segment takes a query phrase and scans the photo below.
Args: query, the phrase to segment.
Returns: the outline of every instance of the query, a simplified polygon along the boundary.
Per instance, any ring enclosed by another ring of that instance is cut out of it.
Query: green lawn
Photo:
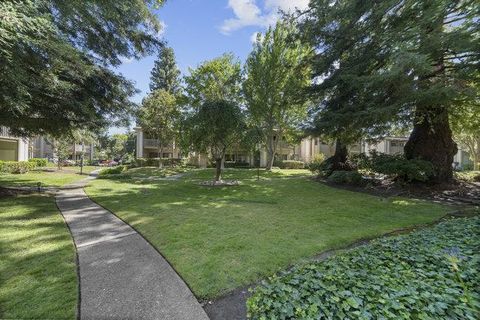
[[[75,256],[75,249],[69,232],[51,197],[36,195],[0,198],[0,319],[74,319],[76,314],[77,296],[77,282]]]
[[[88,173],[99,168],[92,166],[86,166],[83,171],[84,175],[80,175],[80,167],[64,167],[62,170],[58,171],[53,168],[48,169],[54,171],[40,170],[35,170],[22,174],[0,174],[0,186],[36,186],[38,182],[42,182],[42,186],[57,187],[65,185],[85,178]]]
[[[362,238],[377,236],[395,229],[430,222],[441,217],[448,209],[436,204],[406,199],[384,199],[329,187],[299,175],[308,173],[300,170],[282,170],[271,173],[261,172],[262,178],[257,182],[255,170],[228,169],[225,178],[240,179],[241,185],[233,187],[204,187],[197,184],[200,179],[212,177],[213,170],[191,171],[182,179],[174,181],[150,181],[130,179],[114,180],[103,179],[94,181],[87,189],[87,193],[96,201],[114,212],[136,228],[164,254],[200,298],[213,298],[232,289],[266,277],[304,258],[310,257],[325,250],[342,246]]]

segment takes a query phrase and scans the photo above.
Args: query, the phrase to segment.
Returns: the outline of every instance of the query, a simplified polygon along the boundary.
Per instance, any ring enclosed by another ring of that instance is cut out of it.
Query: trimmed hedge
[[[184,159],[178,158],[138,158],[134,161],[137,167],[142,167],[151,166],[158,167],[159,165],[159,161],[161,161],[164,166],[178,166],[183,165],[184,161]]]
[[[281,169],[301,169],[305,168],[305,166],[304,162],[300,161],[292,160],[285,160],[274,163],[276,164],[274,165],[277,166]]]
[[[342,184],[355,185],[360,185],[363,183],[363,179],[361,174],[359,172],[355,171],[333,171],[329,177],[328,175],[327,181],[331,182],[332,183]]]
[[[36,165],[36,163],[35,162],[23,161],[0,161],[0,172],[3,173],[22,174],[34,169],[35,169]]]
[[[224,163],[224,167],[227,168],[250,168],[250,164],[248,162],[230,161],[225,161]]]
[[[406,235],[380,239],[369,244],[337,255],[322,262],[297,267],[279,276],[274,276],[253,290],[253,294],[247,301],[248,315],[252,319],[480,319],[480,279],[478,272],[480,265],[480,217],[449,220],[430,228]]]
[[[48,163],[47,159],[43,158],[31,158],[27,161],[35,163],[36,167],[46,167]]]

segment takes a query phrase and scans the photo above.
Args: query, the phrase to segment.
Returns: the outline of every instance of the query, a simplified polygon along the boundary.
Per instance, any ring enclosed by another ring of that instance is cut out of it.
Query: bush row
[[[279,161],[274,163],[274,166],[278,167],[281,169],[301,169],[305,168],[305,166],[304,162],[300,161],[292,160],[282,160],[284,161]]]
[[[36,163],[35,162],[23,161],[0,161],[0,173],[5,173],[22,174],[34,169],[36,167]]]
[[[153,166],[158,167],[160,161],[165,166],[176,166],[183,165],[184,163],[184,159],[178,158],[137,158],[135,161],[136,166],[139,167]]]
[[[27,162],[31,162],[35,163],[35,166],[38,167],[46,167],[48,162],[47,159],[43,158],[31,158],[27,160],[29,161]]]
[[[479,319],[480,301],[480,278],[477,273],[480,262],[480,216],[475,218],[450,220],[443,222],[432,228],[426,229],[407,235],[381,239],[364,246],[337,255],[323,262],[300,266],[264,282],[254,290],[247,303],[249,318],[254,319]]]
[[[224,167],[227,168],[250,168],[250,164],[248,162],[234,161],[225,161],[224,163]]]
[[[125,166],[121,165],[119,166],[106,168],[101,170],[99,173],[99,176],[105,176],[113,174],[119,174],[125,171],[128,168]]]

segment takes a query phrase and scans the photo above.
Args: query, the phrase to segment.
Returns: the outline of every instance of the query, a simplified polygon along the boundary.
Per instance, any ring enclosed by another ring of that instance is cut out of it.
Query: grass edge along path
[[[0,319],[76,319],[78,296],[78,285],[75,247],[67,226],[55,205],[54,198],[44,195],[29,194],[29,195],[10,196],[0,198]]]
[[[443,216],[447,211],[446,207],[424,201],[399,198],[387,199],[333,188],[302,177],[288,179],[244,180],[239,187],[208,188],[197,185],[199,174],[195,173],[176,181],[164,181],[106,180],[95,180],[86,190],[93,200],[113,212],[123,220],[130,224],[146,238],[163,254],[186,281],[199,299],[213,299],[234,289],[254,282],[284,269],[302,259],[307,259],[324,251],[341,247],[360,239],[378,236],[400,228],[429,223]]]

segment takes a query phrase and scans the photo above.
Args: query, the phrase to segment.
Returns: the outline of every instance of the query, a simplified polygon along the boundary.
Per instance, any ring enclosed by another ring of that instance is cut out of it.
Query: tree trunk
[[[224,158],[216,158],[215,160],[216,164],[216,168],[215,181],[213,182],[217,182],[221,180],[222,166],[222,159]]]
[[[450,128],[447,108],[440,106],[418,108],[416,114],[416,119],[413,130],[404,148],[406,159],[420,159],[429,161],[433,164],[434,170],[434,175],[430,181],[434,183],[450,182],[453,177],[453,170],[452,165],[454,156],[457,152],[457,146],[452,137],[452,132]]]
[[[330,158],[331,164],[331,171],[351,171],[353,168],[349,165],[347,161],[348,159],[348,152],[347,145],[340,140],[338,138],[335,144],[335,151],[334,155]]]
[[[270,172],[273,166],[276,152],[278,140],[277,138],[276,140],[274,135],[273,135],[269,137],[266,145],[267,149],[267,157],[266,170]]]

